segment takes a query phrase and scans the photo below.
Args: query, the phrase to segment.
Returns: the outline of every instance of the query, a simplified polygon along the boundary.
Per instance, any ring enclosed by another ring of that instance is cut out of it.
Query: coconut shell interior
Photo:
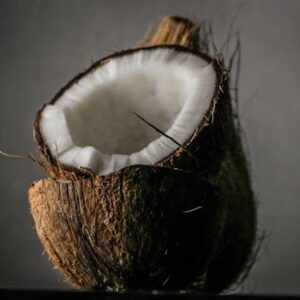
[[[215,60],[208,56],[180,45],[176,45],[162,44],[163,45],[158,45],[129,50],[116,53],[99,61],[94,64],[86,71],[80,74],[73,79],[63,88],[62,88],[50,102],[50,104],[55,104],[65,92],[75,85],[81,79],[101,66],[114,59],[142,51],[145,52],[149,51],[169,49],[181,53],[192,54],[212,65],[216,74],[217,80],[215,90],[211,99],[209,107],[201,121],[192,133],[182,145],[182,147],[177,147],[177,151],[172,152],[155,163],[156,165],[177,167],[182,168],[182,164],[176,159],[176,155],[182,157],[182,152],[185,152],[191,158],[191,151],[194,151],[199,145],[199,136],[202,135],[202,129],[212,122],[213,118],[222,118],[222,123],[226,122],[226,113],[222,117],[216,111],[217,103],[221,97],[222,98],[218,107],[222,106],[221,110],[226,109],[226,104],[228,101],[226,95],[222,95],[224,90],[225,80],[226,73],[224,67],[220,61]],[[60,162],[56,158],[50,150],[45,138],[42,133],[41,126],[42,114],[46,106],[44,106],[37,114],[34,126],[34,137],[43,163],[50,176],[63,179],[75,179],[77,175],[81,176],[87,173],[93,173],[93,171],[87,169],[71,167]],[[202,141],[202,146],[208,148],[205,144],[210,141]],[[207,140],[204,133],[203,137],[200,137],[201,140]],[[183,169],[190,170],[190,166],[188,166],[183,168]],[[222,142],[219,136],[216,140],[222,143]],[[219,145],[211,145],[216,148],[219,148]],[[192,158],[192,164],[195,164],[195,159]],[[198,153],[193,153],[194,157],[198,156]],[[207,157],[203,156],[202,160],[205,161]],[[218,122],[213,122],[212,127]],[[219,131],[219,129],[212,129],[215,131]],[[152,132],[156,130],[150,129]],[[198,169],[200,169],[200,165],[198,165]]]

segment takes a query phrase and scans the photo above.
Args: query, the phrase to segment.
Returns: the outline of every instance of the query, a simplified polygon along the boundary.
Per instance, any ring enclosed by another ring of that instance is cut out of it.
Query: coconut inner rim
[[[181,144],[185,143],[199,125],[208,109],[216,87],[216,75],[212,65],[200,57],[188,52],[179,51],[171,48],[155,48],[150,50],[140,50],[114,58],[105,64],[92,70],[67,89],[54,104],[47,105],[42,112],[40,126],[43,137],[51,152],[60,163],[77,168],[89,168],[97,175],[106,175],[127,166],[137,164],[152,165],[174,152],[178,147],[175,143],[165,136],[160,134],[136,116],[134,112],[138,114]]]

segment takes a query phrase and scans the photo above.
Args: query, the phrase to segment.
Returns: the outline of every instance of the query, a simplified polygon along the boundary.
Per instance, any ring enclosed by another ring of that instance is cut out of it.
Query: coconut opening
[[[201,57],[189,52],[181,51],[171,48],[153,48],[151,49],[141,49],[110,59],[106,64],[94,68],[72,85],[52,104],[47,105],[42,111],[40,125],[42,135],[52,154],[63,164],[77,168],[89,168],[96,174],[105,175],[127,166],[137,164],[152,165],[174,152],[178,147],[175,143],[165,136],[161,135],[150,126],[143,122],[134,114],[137,113],[158,128],[182,144],[188,140],[199,125],[210,105],[216,86],[216,76],[213,66]]]

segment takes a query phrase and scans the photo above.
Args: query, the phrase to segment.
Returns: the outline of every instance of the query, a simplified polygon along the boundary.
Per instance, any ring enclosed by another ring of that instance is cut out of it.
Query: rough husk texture
[[[29,189],[30,205],[38,234],[52,262],[74,286],[81,288],[99,287],[104,290],[139,289],[186,289],[219,292],[227,288],[239,278],[248,265],[256,235],[256,213],[247,166],[239,135],[235,125],[228,88],[228,75],[220,57],[210,57],[206,55],[205,58],[213,63],[218,77],[218,85],[205,118],[185,145],[154,166],[131,166],[106,176],[95,176],[88,170],[75,170],[60,165],[50,153],[39,129],[40,111],[35,122],[35,135],[42,162],[51,177],[38,182]],[[176,17],[166,17],[152,37],[143,39],[138,46],[175,45],[181,51],[197,51],[199,46],[198,41],[198,28],[188,20]],[[55,101],[68,86],[80,78],[81,74],[72,81],[52,100]],[[107,61],[110,57],[95,64],[90,70]]]

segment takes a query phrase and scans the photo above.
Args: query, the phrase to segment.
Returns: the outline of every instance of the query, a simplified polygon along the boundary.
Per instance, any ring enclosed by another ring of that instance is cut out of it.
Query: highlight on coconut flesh
[[[56,96],[37,113],[34,129],[34,135],[42,163],[50,177],[34,183],[29,190],[29,199],[37,232],[51,261],[73,286],[84,289],[97,288],[101,290],[163,289],[168,290],[196,290],[208,292],[220,292],[243,279],[250,266],[256,234],[256,214],[248,169],[239,134],[236,128],[228,85],[230,76],[224,65],[221,55],[212,56],[198,32],[198,27],[187,19],[176,17],[165,17],[153,35],[143,39],[137,47],[108,56],[95,63],[86,71],[77,76],[58,92]]]

